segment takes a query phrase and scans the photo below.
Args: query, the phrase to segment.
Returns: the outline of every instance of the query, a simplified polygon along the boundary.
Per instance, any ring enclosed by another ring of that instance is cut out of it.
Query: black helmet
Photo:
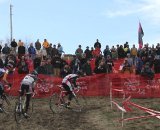
[[[83,75],[83,72],[80,70],[79,70],[75,73],[79,76],[78,77]]]
[[[30,73],[33,75],[38,76],[38,72],[35,70]]]

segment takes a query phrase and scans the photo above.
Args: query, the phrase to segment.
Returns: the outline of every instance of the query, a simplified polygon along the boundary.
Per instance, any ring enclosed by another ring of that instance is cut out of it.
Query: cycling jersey
[[[76,82],[73,80],[75,80],[79,77],[78,76],[77,74],[71,74],[67,75],[67,76],[63,78],[62,83],[62,84],[66,84],[70,89],[71,92],[75,86],[76,88]]]
[[[37,78],[37,76],[31,74],[27,74],[23,79],[21,82],[21,86],[25,85],[29,87],[29,91],[27,92],[32,92],[32,91],[34,88],[34,83],[36,82]]]

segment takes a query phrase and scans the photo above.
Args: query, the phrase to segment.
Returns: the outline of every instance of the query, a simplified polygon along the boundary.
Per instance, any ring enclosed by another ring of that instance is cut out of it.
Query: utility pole
[[[11,3],[10,6],[10,43],[13,39],[13,32],[12,19],[12,14],[13,16],[12,11],[12,7],[13,7]]]

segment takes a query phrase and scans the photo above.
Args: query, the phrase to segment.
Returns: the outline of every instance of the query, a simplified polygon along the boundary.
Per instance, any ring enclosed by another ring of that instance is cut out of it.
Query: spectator
[[[111,50],[111,56],[113,60],[118,59],[118,54],[116,49],[113,45],[112,47]]]
[[[24,45],[23,44],[23,43],[19,45],[18,48],[18,58],[21,59],[21,57],[25,55],[26,49]]]
[[[129,63],[127,58],[125,58],[124,63],[120,66],[120,70],[122,73],[126,73],[127,72],[132,73],[133,72],[132,69],[131,65]]]
[[[8,54],[10,54],[10,49],[7,44],[8,43],[6,43],[2,50],[2,52],[4,55],[4,57],[7,57]]]
[[[146,63],[142,69],[141,71],[141,75],[144,77],[146,77],[152,80],[154,77],[154,72],[150,66],[149,62],[146,62]]]
[[[108,55],[106,61],[107,69],[107,73],[109,73],[113,72],[114,63],[110,55]]]
[[[63,48],[59,42],[57,47],[58,53],[60,58],[63,52],[64,54]]]
[[[107,58],[108,54],[109,55],[111,56],[111,52],[108,45],[106,45],[106,47],[103,52],[105,58]]]
[[[53,65],[51,63],[51,59],[49,57],[46,61],[45,68],[47,76],[48,75],[52,75],[53,73]]]
[[[55,56],[59,55],[59,53],[56,47],[56,45],[53,45],[53,47],[51,53],[51,58],[55,57]]]
[[[124,58],[125,56],[125,54],[124,49],[122,45],[119,45],[121,46],[117,49],[118,53],[118,58]]]
[[[86,58],[89,59],[93,58],[92,57],[92,54],[91,49],[90,51],[88,46],[87,46],[85,51],[83,52],[86,54]]]
[[[137,57],[135,59],[135,74],[141,74],[141,71],[143,66],[143,62],[141,58],[140,58],[138,54]]]
[[[73,56],[73,59],[70,64],[72,71],[73,74],[76,74],[77,72],[77,71],[81,70],[81,63],[77,56]]]
[[[54,75],[58,77],[60,76],[60,71],[63,65],[62,59],[57,55],[55,55],[52,59],[51,64],[52,62],[53,67]]]
[[[38,56],[40,54],[41,46],[41,42],[40,44],[39,39],[37,39],[36,43],[35,41],[35,46]]]
[[[98,66],[95,67],[94,71],[96,74],[105,73],[107,72],[107,70],[105,62],[102,60],[101,60]]]
[[[48,43],[47,39],[44,39],[43,46],[46,50],[49,46],[49,41]]]
[[[28,74],[29,73],[29,69],[28,64],[24,56],[23,55],[17,65],[18,69],[18,73],[21,74]]]
[[[52,47],[52,43],[50,43],[48,48],[47,49],[47,56],[51,58],[52,56],[52,52],[53,48]]]
[[[28,49],[29,56],[30,56],[32,60],[34,60],[36,55],[36,51],[34,47],[33,48],[33,43],[31,43],[29,48]]]
[[[132,49],[131,47],[131,53],[130,51],[131,58],[133,59],[133,63],[135,66],[135,59],[137,55],[138,51],[134,44],[133,45]]]
[[[101,48],[101,44],[98,39],[97,39],[95,43],[94,42],[94,47],[95,49],[98,48],[100,49]]]
[[[41,51],[42,59],[42,60],[46,60],[47,56],[47,52],[45,47],[43,47]]]
[[[155,56],[154,65],[154,72],[157,73],[155,74],[160,73],[160,56],[158,55]]]
[[[13,41],[11,43],[11,49],[14,55],[15,53],[16,55],[17,43],[14,38]]]
[[[34,69],[35,69],[41,65],[41,59],[42,61],[41,55],[37,54],[34,60],[33,61],[33,65]]]
[[[84,74],[84,75],[88,76],[92,75],[92,71],[90,63],[90,59],[88,59],[86,63],[83,65],[82,66],[82,70]]]
[[[18,47],[21,46],[25,45],[24,44],[20,39],[18,42]]]
[[[72,71],[69,65],[66,64],[62,69],[60,73],[61,78],[63,78],[69,74],[73,73],[72,72]]]
[[[81,45],[79,45],[75,52],[75,55],[80,59],[81,59],[83,52],[82,47],[81,49]]]

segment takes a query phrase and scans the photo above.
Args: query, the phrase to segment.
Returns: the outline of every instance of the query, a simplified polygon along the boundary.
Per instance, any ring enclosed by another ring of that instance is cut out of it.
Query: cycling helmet
[[[82,71],[80,70],[79,69],[76,73],[78,77],[83,75]]]
[[[38,76],[38,72],[35,70],[30,73],[33,75]]]

